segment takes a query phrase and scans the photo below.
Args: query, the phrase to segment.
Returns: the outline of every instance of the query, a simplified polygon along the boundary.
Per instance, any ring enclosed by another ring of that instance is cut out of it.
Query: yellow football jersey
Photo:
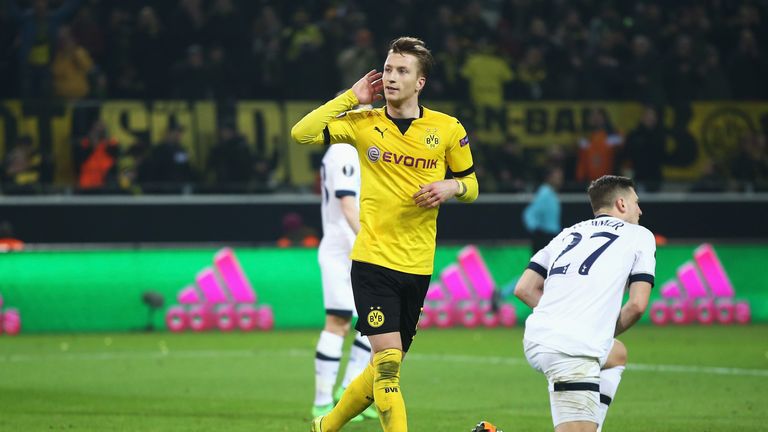
[[[417,207],[412,196],[421,186],[444,179],[447,167],[458,177],[467,177],[472,179],[472,195],[476,196],[477,190],[472,157],[466,131],[456,118],[422,107],[420,117],[415,119],[394,119],[388,116],[385,108],[347,112],[329,120],[322,134],[311,139],[301,139],[301,121],[294,129],[294,138],[303,143],[351,143],[357,147],[361,169],[360,220],[361,228],[352,251],[351,259],[378,265],[406,273],[432,275],[435,246],[437,209]]]

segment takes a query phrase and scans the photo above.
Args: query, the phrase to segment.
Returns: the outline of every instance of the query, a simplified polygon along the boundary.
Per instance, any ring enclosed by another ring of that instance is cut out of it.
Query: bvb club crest
[[[373,328],[377,328],[384,324],[385,318],[383,312],[382,313],[379,306],[375,309],[372,307],[370,312],[367,317],[368,324]]]
[[[430,149],[435,149],[440,143],[440,138],[437,134],[438,130],[437,128],[432,129],[428,128],[427,127],[426,132],[424,139],[425,145]]]

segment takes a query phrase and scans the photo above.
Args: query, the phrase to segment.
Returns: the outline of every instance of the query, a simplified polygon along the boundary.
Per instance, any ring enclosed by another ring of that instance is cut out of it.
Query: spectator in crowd
[[[71,101],[82,99],[89,95],[90,90],[89,75],[94,65],[90,54],[74,39],[68,26],[63,26],[59,29],[58,46],[51,68],[53,80],[53,89],[54,95],[60,98]]]
[[[731,94],[730,85],[727,74],[720,61],[720,55],[717,49],[713,45],[708,45],[705,50],[705,56],[700,68],[699,74],[701,77],[701,82],[698,93],[698,97],[703,100],[726,99],[731,99]]]
[[[179,125],[171,125],[168,129],[163,140],[152,149],[147,163],[147,170],[143,180],[146,184],[142,186],[142,190],[156,192],[168,192],[177,193],[184,190],[196,178],[189,153],[181,142],[184,128]]]
[[[129,147],[127,151],[118,159],[118,183],[121,190],[128,193],[136,195],[142,193],[141,184],[147,176],[147,165],[145,162],[149,155],[149,147],[144,141],[137,141]]]
[[[675,42],[674,50],[665,63],[666,67],[665,75],[666,85],[666,91],[669,101],[674,104],[687,103],[693,100],[696,96],[700,83],[700,77],[698,73],[699,67],[693,51],[693,42],[690,36],[683,34],[678,36]]]
[[[731,177],[740,182],[740,187],[746,190],[751,191],[758,189],[765,190],[768,186],[768,147],[766,143],[766,135],[763,133],[748,133],[740,141],[739,151],[736,152],[736,156],[731,164]]]
[[[15,145],[7,152],[2,165],[3,187],[5,193],[31,193],[37,191],[44,182],[49,181],[50,172],[47,161],[42,154],[35,146],[30,136],[25,135],[19,137],[16,141]]]
[[[101,120],[97,120],[93,124],[87,136],[83,137],[76,148],[75,161],[77,168],[79,189],[83,192],[90,192],[113,191],[117,184],[117,161],[120,150],[117,140],[108,136],[105,124]]]
[[[244,94],[241,90],[240,76],[233,64],[229,59],[225,50],[222,46],[214,45],[209,52],[209,60],[207,68],[207,74],[210,81],[211,95],[219,101],[234,101],[238,96]]]
[[[738,48],[733,54],[729,63],[729,73],[734,97],[738,99],[751,100],[763,99],[767,96],[766,91],[768,85],[765,81],[765,77],[768,72],[765,61],[761,54],[753,32],[749,29],[745,29],[740,32],[738,44]]]
[[[124,96],[123,90],[115,85],[119,82],[126,83],[118,79],[122,77],[126,68],[135,68],[133,43],[134,37],[134,31],[131,14],[121,5],[115,5],[109,13],[108,27],[106,32],[107,38],[107,48],[102,69],[106,70],[108,85],[110,90],[110,94],[115,95]],[[128,88],[143,87],[143,83],[134,85],[129,83]],[[157,71],[158,74],[167,74],[167,71]]]
[[[621,95],[627,78],[624,74],[621,66],[625,57],[623,36],[619,31],[605,30],[599,38],[599,42],[596,49],[592,55],[587,57],[587,74],[589,78],[585,82],[589,86],[590,97],[597,99],[614,99]]]
[[[627,74],[626,81],[627,85],[626,96],[638,101],[649,103],[661,103],[664,97],[661,64],[653,48],[652,43],[650,38],[642,34],[638,34],[632,39],[631,56],[627,63]]]
[[[468,80],[470,101],[479,109],[486,108],[500,109],[503,105],[504,86],[513,79],[513,72],[504,59],[495,52],[495,48],[488,40],[482,39],[477,43],[477,49],[468,55],[461,69],[461,76]]]
[[[702,169],[700,177],[693,182],[689,189],[690,192],[699,193],[715,193],[724,192],[729,189],[726,172],[728,170],[723,167],[721,163],[710,160],[705,163]]]
[[[361,28],[356,31],[354,37],[354,43],[340,52],[337,58],[337,67],[342,80],[341,84],[343,88],[350,88],[359,78],[372,69],[377,68],[379,60],[376,51],[373,47],[373,37],[371,32],[365,28]]]
[[[219,141],[213,148],[208,158],[208,172],[214,175],[213,180],[217,190],[224,191],[238,190],[244,191],[253,174],[253,155],[246,141],[237,131],[235,125],[232,121],[225,121],[219,129]]]
[[[524,190],[528,181],[529,167],[529,162],[525,156],[523,148],[517,136],[508,133],[503,143],[493,154],[489,161],[491,167],[496,176],[496,181],[499,192],[520,192]]]
[[[191,45],[202,45],[207,42],[206,33],[206,27],[207,19],[202,0],[178,0],[177,6],[169,22],[173,23],[173,30],[170,34],[172,38],[172,44],[171,48],[172,52],[182,52],[183,49]]]
[[[137,89],[142,91],[141,98],[161,98],[168,95],[166,74],[161,72],[167,70],[169,66],[168,60],[170,47],[166,28],[161,22],[156,10],[150,6],[145,6],[139,9],[136,28],[133,38],[132,47],[134,51],[132,62],[135,66],[135,82],[140,84]]]
[[[542,49],[536,46],[532,46],[527,49],[523,58],[518,65],[515,84],[518,90],[513,94],[523,99],[532,100],[539,100],[545,97],[549,93],[548,84],[549,79],[547,67],[545,63],[544,53]]]
[[[615,130],[606,118],[606,114],[601,109],[593,109],[590,114],[587,135],[580,138],[578,142],[578,156],[576,174],[576,180],[583,183],[587,183],[604,175],[610,175],[614,173],[614,164],[617,151],[623,143],[623,136]]]
[[[564,179],[562,167],[556,165],[547,167],[545,179],[538,188],[532,202],[523,210],[523,223],[530,236],[531,244],[531,256],[543,248],[561,231],[561,204],[557,192],[562,186]]]
[[[209,74],[209,70],[206,66],[205,57],[202,46],[198,45],[190,45],[186,51],[186,57],[184,61],[176,66],[172,72],[173,80],[173,90],[172,95],[177,98],[185,98],[194,100],[212,97],[211,82]]]
[[[282,95],[281,89],[282,85],[283,69],[282,56],[283,52],[281,31],[282,24],[274,8],[270,6],[265,6],[253,21],[251,43],[251,49],[253,68],[252,72],[253,92],[261,97],[272,98]]]
[[[623,175],[634,178],[638,189],[652,192],[656,192],[660,189],[663,178],[661,169],[665,159],[665,135],[662,127],[659,123],[657,113],[653,107],[647,106],[644,111],[641,121],[636,128],[631,131],[627,137],[626,142],[618,157],[620,166],[624,171]]]
[[[435,63],[430,76],[430,85],[423,90],[426,98],[433,99],[449,99],[459,101],[465,101],[467,97],[466,81],[462,77],[459,72],[464,61],[464,54],[460,44],[460,40],[455,33],[447,33],[442,36],[442,50],[435,53]]]
[[[20,251],[24,249],[24,242],[16,237],[14,233],[13,227],[9,221],[4,220],[0,222],[0,253],[9,252]]]
[[[18,0],[7,0],[6,3],[13,18],[18,22],[20,39],[18,53],[23,97],[35,98],[48,97],[51,93],[50,67],[55,55],[56,45],[56,40],[60,27],[75,13],[82,0],[66,0],[58,9],[51,11],[47,0],[32,0],[32,9],[24,11],[18,6]]]
[[[309,226],[305,225],[301,215],[295,212],[291,212],[284,215],[282,222],[282,235],[277,241],[277,245],[282,248],[291,247],[317,247],[319,244],[319,239],[316,230]]]
[[[4,84],[0,86],[0,98],[17,97],[18,85],[18,70],[17,66],[18,60],[13,54],[17,43],[17,31],[15,23],[8,13],[7,8],[3,7],[0,1],[0,54],[0,72],[0,81]]]
[[[90,5],[86,4],[80,8],[71,25],[71,30],[73,38],[90,54],[96,63],[103,63],[103,57],[105,50],[105,35],[101,24],[94,8]]]
[[[206,33],[206,43],[210,43],[215,46],[226,47],[226,51],[237,58],[240,58],[246,50],[246,39],[242,37],[246,32],[246,24],[245,17],[232,0],[213,0],[210,11],[207,15],[205,31]]]
[[[324,68],[325,61],[324,37],[320,28],[312,22],[308,11],[301,6],[294,12],[291,25],[283,30],[283,40],[285,51],[282,53],[286,62],[286,72],[291,83],[286,90],[288,95],[292,97],[302,97],[321,98],[326,97],[322,87],[317,85],[318,82],[327,82],[331,79],[325,75],[327,70],[332,71],[336,68]],[[314,65],[308,68],[307,65]],[[324,81],[324,77],[329,79]]]

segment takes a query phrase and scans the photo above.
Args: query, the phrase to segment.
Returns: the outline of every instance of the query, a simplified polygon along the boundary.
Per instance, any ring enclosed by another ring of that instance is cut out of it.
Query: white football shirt
[[[323,229],[323,236],[320,243],[320,253],[326,252],[335,254],[344,253],[348,258],[355,240],[355,234],[343,214],[340,199],[345,196],[353,196],[357,201],[359,209],[360,179],[360,167],[357,150],[353,146],[346,144],[334,144],[329,147],[323,158],[320,172],[322,185],[321,189],[322,200],[321,209]]]
[[[526,321],[525,339],[569,355],[601,358],[607,355],[610,349],[625,290],[630,282],[647,281],[653,285],[655,272],[655,240],[653,234],[644,227],[626,222],[614,217],[604,215],[574,225],[565,229],[544,248],[533,256],[528,267],[545,277],[543,294],[538,304]]]

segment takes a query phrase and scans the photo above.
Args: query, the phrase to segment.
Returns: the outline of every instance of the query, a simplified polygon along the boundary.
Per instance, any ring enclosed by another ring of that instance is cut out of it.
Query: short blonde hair
[[[434,61],[432,54],[423,41],[414,37],[403,36],[395,39],[390,44],[390,51],[399,54],[410,54],[417,58],[421,74],[426,78],[429,78]]]

